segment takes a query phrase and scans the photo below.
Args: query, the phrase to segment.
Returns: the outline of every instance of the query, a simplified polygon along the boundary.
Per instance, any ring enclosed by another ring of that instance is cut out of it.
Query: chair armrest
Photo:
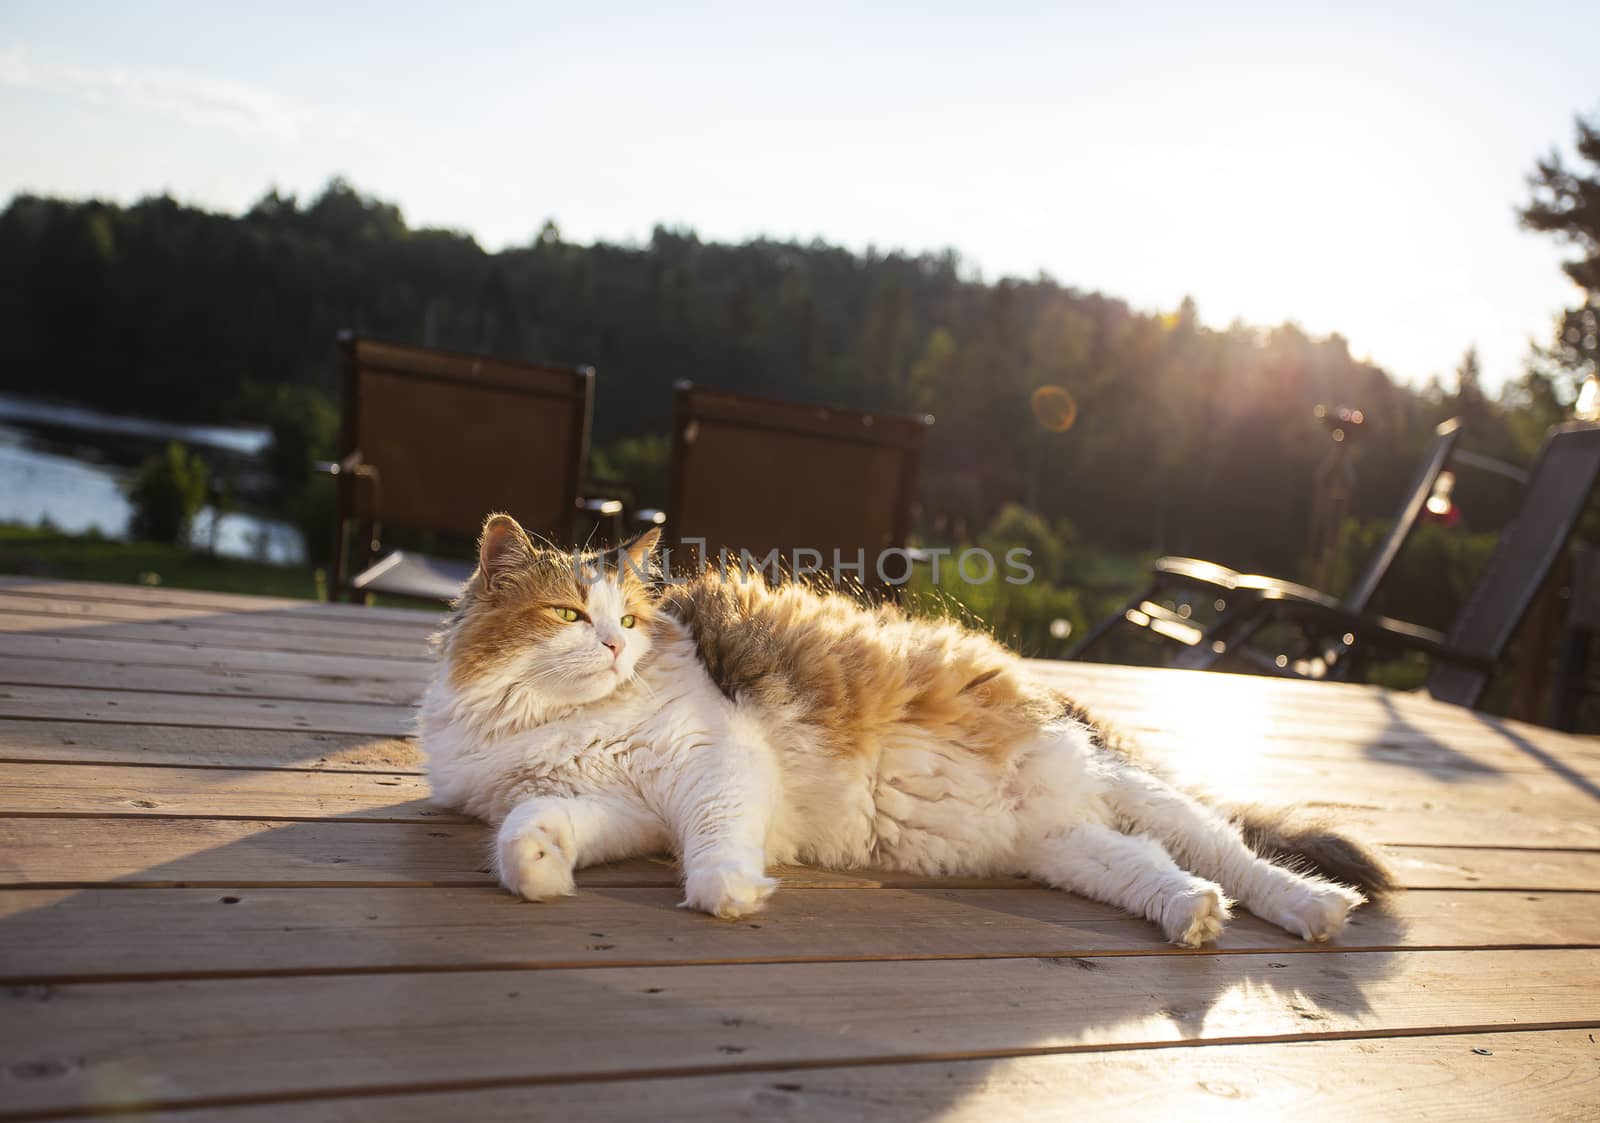
[[[1158,583],[1186,585],[1192,588],[1233,591],[1240,574],[1226,567],[1200,559],[1170,556],[1157,558],[1151,568]]]
[[[1286,599],[1296,599],[1336,606],[1338,602],[1333,598],[1313,588],[1269,576],[1242,573],[1214,563],[1192,558],[1167,556],[1157,559],[1152,568],[1157,578],[1165,583],[1186,585],[1192,588],[1263,594],[1270,591]]]
[[[317,460],[312,462],[312,471],[337,477],[344,474],[369,475],[376,470],[367,468],[362,459],[360,450],[355,450],[340,461],[329,461]]]
[[[606,517],[614,516],[622,512],[623,506],[621,499],[593,497],[591,498],[579,498],[577,504],[579,509],[589,514]]]
[[[1311,587],[1267,576],[1251,574],[1238,576],[1235,583],[1236,592],[1250,592],[1265,595],[1270,593],[1274,601],[1299,601],[1316,604],[1331,609],[1340,608],[1340,602],[1331,596]]]
[[[1262,602],[1271,608],[1279,619],[1298,623],[1313,622],[1324,632],[1348,634],[1382,649],[1415,651],[1440,661],[1484,671],[1493,670],[1494,660],[1453,649],[1441,632],[1403,621],[1368,613],[1353,613],[1338,606],[1304,599],[1270,589],[1261,595]]]

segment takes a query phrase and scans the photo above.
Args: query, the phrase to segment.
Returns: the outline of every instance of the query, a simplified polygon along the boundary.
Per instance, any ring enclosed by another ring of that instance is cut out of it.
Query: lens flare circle
[[[1035,389],[1030,398],[1030,404],[1035,417],[1040,426],[1049,432],[1064,432],[1071,428],[1077,419],[1078,405],[1068,391],[1058,385],[1045,385]]]

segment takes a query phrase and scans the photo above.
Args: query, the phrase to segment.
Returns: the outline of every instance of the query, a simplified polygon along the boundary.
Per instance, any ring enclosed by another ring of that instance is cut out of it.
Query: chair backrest
[[[507,511],[531,530],[570,541],[589,436],[594,373],[590,366],[569,367],[492,358],[370,340],[345,332],[339,338],[343,361],[343,411],[340,458],[356,453],[377,475],[342,488],[341,516],[381,521],[384,526],[473,535],[489,511]]]
[[[787,565],[798,548],[814,549],[824,555],[823,570],[831,569],[835,550],[849,564],[861,550],[866,564],[862,585],[881,587],[876,564],[881,550],[904,547],[908,536],[920,458],[933,417],[881,415],[769,400],[717,391],[680,381],[676,388],[672,450],[672,482],[666,530],[678,547],[674,562],[693,563],[681,547],[688,540],[703,539],[710,557],[721,547],[735,553],[744,548],[759,558],[776,548]],[[889,579],[898,579],[908,563],[898,559],[884,564]]]
[[[1387,534],[1342,601],[1343,607],[1358,614],[1366,610],[1408,538],[1413,531],[1440,474],[1448,462],[1460,434],[1460,420],[1452,417],[1436,426],[1434,438],[1409,487],[1404,502]]]
[[[1447,643],[1457,652],[1498,661],[1570,538],[1600,474],[1600,425],[1575,422],[1554,428],[1532,468],[1517,512],[1501,533],[1488,562],[1450,630]],[[1438,699],[1468,706],[1476,704],[1490,678],[1486,672],[1436,662],[1428,680],[1429,694]]]

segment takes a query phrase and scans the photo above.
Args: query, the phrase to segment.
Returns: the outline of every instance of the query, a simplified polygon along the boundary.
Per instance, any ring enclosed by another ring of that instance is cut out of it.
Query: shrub
[[[907,603],[918,612],[949,615],[990,633],[1024,655],[1032,657],[1061,657],[1090,620],[1079,589],[1066,586],[1059,578],[1071,550],[1072,530],[1065,522],[1053,528],[1040,517],[1015,505],[1008,505],[974,543],[962,543],[941,559],[938,583],[933,582],[931,565],[917,566],[907,589]],[[990,581],[966,581],[957,562],[963,551],[973,545],[986,550],[995,563]],[[1006,576],[1016,574],[1007,564],[1007,552],[1014,548],[1026,549],[1033,577],[1024,584],[1007,583]]]
[[[664,507],[668,501],[670,441],[666,436],[653,435],[621,439],[608,446],[591,450],[589,469],[590,487],[604,494],[609,486],[622,485],[634,507]]]
[[[1436,522],[1423,522],[1413,532],[1378,591],[1370,610],[1439,630],[1448,629],[1494,547],[1498,533],[1471,533],[1461,526],[1449,527]],[[1386,521],[1349,519],[1341,530],[1331,592],[1341,596],[1353,584],[1355,576],[1375,553],[1378,543],[1391,525]]]
[[[134,539],[186,545],[192,520],[204,504],[208,490],[209,472],[203,460],[180,443],[175,441],[168,444],[165,450],[148,458],[137,471],[126,489],[133,508],[130,530]]]
[[[339,422],[339,412],[330,400],[316,390],[300,386],[281,385],[274,387],[262,405],[261,414],[272,434],[272,441],[263,456],[280,498],[291,503],[301,498],[311,480],[313,461],[332,458],[335,449]]]

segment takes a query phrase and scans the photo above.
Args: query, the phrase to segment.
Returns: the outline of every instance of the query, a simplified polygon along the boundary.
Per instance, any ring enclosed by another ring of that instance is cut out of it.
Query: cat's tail
[[[1319,874],[1332,880],[1357,887],[1370,897],[1377,897],[1395,889],[1397,885],[1393,872],[1372,847],[1336,829],[1327,819],[1286,808],[1257,804],[1236,804],[1216,808],[1239,828],[1248,847],[1264,858],[1282,863],[1303,872]]]

